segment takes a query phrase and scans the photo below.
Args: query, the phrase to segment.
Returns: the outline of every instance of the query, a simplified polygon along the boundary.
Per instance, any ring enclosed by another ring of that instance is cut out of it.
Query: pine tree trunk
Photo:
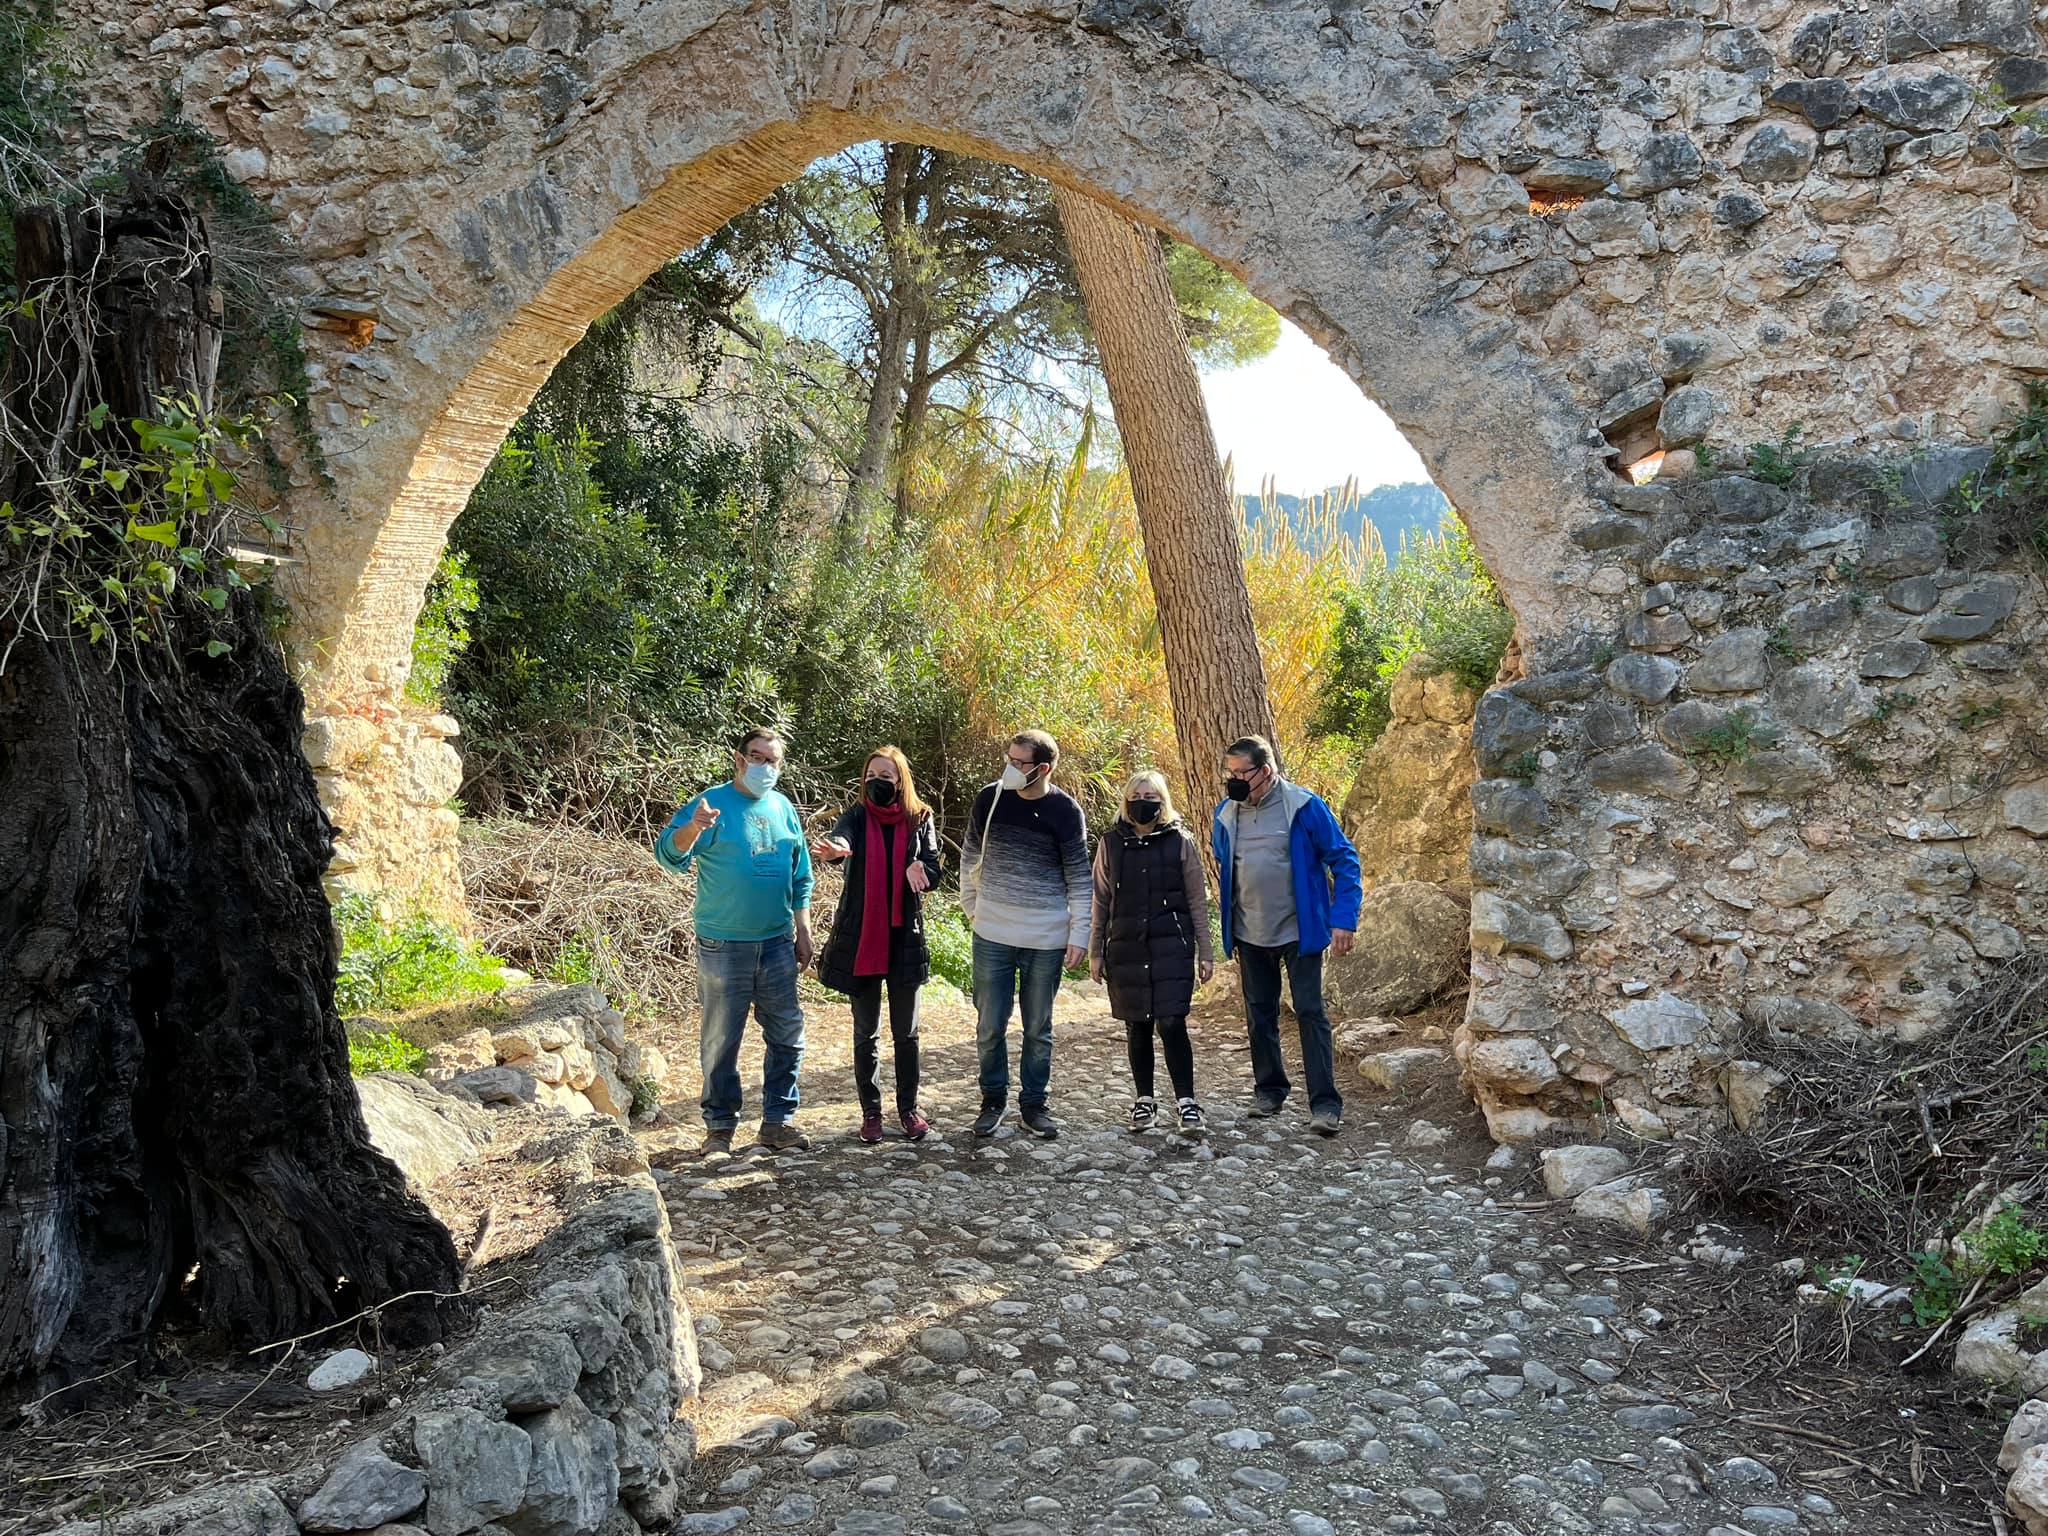
[[[198,1325],[244,1346],[301,1334],[412,1290],[454,1292],[460,1276],[451,1240],[367,1137],[333,1000],[337,943],[321,880],[333,837],[302,754],[303,702],[252,596],[242,591],[209,635],[188,620],[112,663],[49,610],[0,628],[0,1028],[0,1385],[45,1392],[146,1357],[164,1324]],[[81,408],[110,404],[112,433],[164,392],[210,401],[218,339],[204,229],[178,199],[135,191],[120,206],[28,211],[17,220],[17,272],[36,312],[15,317],[0,400],[10,441],[34,450],[0,458],[0,498],[32,511],[48,473],[69,473],[94,446]],[[425,1298],[391,1306],[380,1323],[394,1342],[436,1337],[455,1310]],[[23,557],[0,550],[0,583],[19,591]],[[206,639],[226,638],[226,653],[208,657]]]
[[[880,204],[884,249],[890,267],[886,288],[870,299],[870,312],[876,331],[876,369],[869,396],[861,443],[841,510],[841,530],[859,529],[867,513],[881,502],[906,374],[908,308],[912,297],[910,258],[905,242],[906,203],[910,173],[919,148],[906,144],[889,144],[885,150],[885,172]]]
[[[1243,566],[1238,529],[1158,238],[1118,213],[1078,193],[1059,187],[1055,198],[1104,370],[1132,482],[1156,604],[1181,761],[1177,789],[1193,819],[1215,801],[1223,748],[1242,734],[1274,735],[1273,719]]]

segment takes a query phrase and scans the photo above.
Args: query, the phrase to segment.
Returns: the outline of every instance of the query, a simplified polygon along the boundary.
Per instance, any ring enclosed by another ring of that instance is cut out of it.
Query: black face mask
[[[1133,823],[1139,825],[1147,825],[1156,820],[1162,809],[1161,802],[1154,800],[1135,800],[1127,803],[1127,814]]]
[[[1252,786],[1245,780],[1233,778],[1227,780],[1225,786],[1226,795],[1233,801],[1246,802],[1251,798]]]
[[[895,804],[898,794],[898,785],[893,781],[879,777],[866,779],[864,787],[867,799],[873,804],[880,807],[887,807]]]

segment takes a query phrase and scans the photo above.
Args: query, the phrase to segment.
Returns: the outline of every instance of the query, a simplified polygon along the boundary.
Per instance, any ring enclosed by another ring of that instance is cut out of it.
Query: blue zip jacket
[[[1297,913],[1299,953],[1312,954],[1326,950],[1336,929],[1356,932],[1362,900],[1361,869],[1357,853],[1328,804],[1312,792],[1283,779],[1274,787],[1288,811],[1290,864]],[[1227,959],[1234,952],[1234,866],[1233,851],[1238,803],[1227,798],[1217,805],[1212,824],[1212,847],[1219,873],[1223,952]]]

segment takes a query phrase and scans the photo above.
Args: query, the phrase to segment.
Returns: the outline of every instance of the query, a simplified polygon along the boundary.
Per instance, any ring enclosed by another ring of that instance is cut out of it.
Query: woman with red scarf
[[[931,973],[922,913],[922,895],[936,885],[941,869],[933,816],[918,797],[908,760],[897,747],[878,747],[866,764],[861,801],[843,812],[828,835],[812,847],[813,858],[848,866],[836,916],[817,962],[820,981],[849,997],[853,1018],[856,1086],[862,1110],[861,1140],[872,1143],[883,1139],[878,1040],[883,993],[886,987],[893,1044],[897,1115],[907,1138],[920,1141],[931,1127],[918,1108],[920,1069],[917,1009],[919,990]]]

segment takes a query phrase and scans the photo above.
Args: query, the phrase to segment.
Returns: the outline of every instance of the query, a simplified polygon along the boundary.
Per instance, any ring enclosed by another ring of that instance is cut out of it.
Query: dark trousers
[[[1126,1021],[1128,1055],[1137,1098],[1154,1098],[1155,1064],[1153,1037],[1156,1030],[1176,1098],[1192,1099],[1194,1095],[1194,1066],[1191,1044],[1184,1017]]]
[[[1260,1098],[1277,1104],[1285,1101],[1291,1089],[1281,1048],[1279,1022],[1283,969],[1298,1021],[1304,1074],[1311,1112],[1341,1115],[1344,1102],[1336,1084],[1331,1029],[1323,1000],[1323,951],[1303,955],[1295,943],[1269,948],[1239,941],[1235,946],[1242,982],[1256,1092]]]
[[[865,1117],[878,1117],[882,1111],[878,1042],[885,977],[858,977],[849,996],[853,1023],[854,1065],[857,1093]],[[886,978],[894,1062],[895,1096],[899,1116],[917,1108],[920,1079],[920,1049],[918,1016],[919,982],[893,976]]]

